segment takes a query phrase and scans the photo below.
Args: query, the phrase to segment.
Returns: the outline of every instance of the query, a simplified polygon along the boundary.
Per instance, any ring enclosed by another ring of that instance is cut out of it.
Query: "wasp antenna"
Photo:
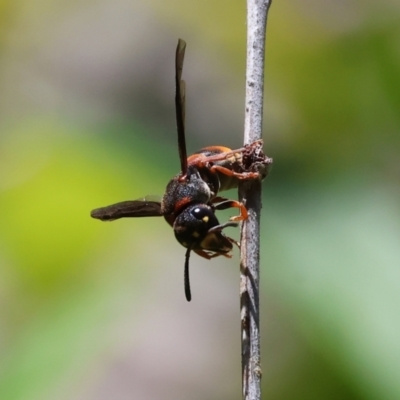
[[[189,303],[191,300],[190,280],[189,278],[189,260],[191,248],[188,248],[186,252],[185,258],[184,275],[184,287],[186,299]]]
[[[178,139],[178,146],[179,154],[181,165],[181,169],[182,175],[186,175],[187,171],[187,156],[185,136],[185,82],[181,79],[182,75],[183,65],[186,46],[186,41],[179,39],[176,51],[175,64],[175,81],[176,87],[175,100],[176,116]]]

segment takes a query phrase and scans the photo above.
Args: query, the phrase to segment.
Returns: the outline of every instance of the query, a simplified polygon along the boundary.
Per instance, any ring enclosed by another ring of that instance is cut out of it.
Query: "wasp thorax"
[[[188,207],[179,214],[175,220],[173,227],[176,238],[184,247],[192,247],[195,243],[199,243],[204,240],[211,228],[220,224],[211,207],[205,204],[196,204]]]
[[[180,181],[181,175],[175,176],[168,184],[162,200],[162,211],[163,215],[173,214],[177,214],[191,203],[200,203],[207,204],[213,195],[208,185],[200,176],[197,170],[189,166],[186,179]]]

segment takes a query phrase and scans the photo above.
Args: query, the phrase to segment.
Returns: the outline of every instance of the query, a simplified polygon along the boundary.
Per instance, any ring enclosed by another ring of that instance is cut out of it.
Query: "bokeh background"
[[[176,242],[169,226],[160,218],[122,220],[106,224],[89,218],[93,208],[150,194],[162,194],[168,180],[179,170],[174,114],[174,51],[179,36],[188,42],[184,71],[187,86],[187,140],[189,153],[212,143],[236,147],[242,144],[245,59],[245,1],[121,0],[0,0],[0,400],[232,399],[241,397],[238,253],[230,260],[191,258],[192,303],[186,303],[183,291],[184,249]],[[267,40],[265,122],[265,152],[274,158],[274,167],[264,186],[262,234],[262,334],[263,400],[305,399],[391,400],[400,398],[400,4],[397,0],[368,1],[275,0],[270,11]],[[221,221],[230,215],[220,213]]]

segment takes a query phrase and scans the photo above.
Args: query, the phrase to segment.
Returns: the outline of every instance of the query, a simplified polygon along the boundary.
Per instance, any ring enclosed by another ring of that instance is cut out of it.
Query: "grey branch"
[[[261,194],[261,180],[252,180],[241,183],[239,187],[239,197],[245,204],[249,214],[248,220],[243,223],[241,233],[241,252],[240,269],[241,273],[240,286],[241,320],[243,399],[248,400],[261,400],[261,378],[262,374],[260,356],[259,263]],[[263,107],[264,73],[265,38],[268,10],[271,4],[271,0],[247,0],[247,56],[244,145],[262,139]]]

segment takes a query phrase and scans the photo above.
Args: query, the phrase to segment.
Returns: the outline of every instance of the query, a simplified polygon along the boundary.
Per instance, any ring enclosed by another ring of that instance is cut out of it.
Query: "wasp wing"
[[[142,199],[144,200],[140,200],[126,201],[118,203],[104,207],[92,210],[91,213],[91,217],[104,221],[111,221],[122,218],[150,217],[155,216],[162,216],[161,209],[161,202]]]
[[[186,41],[179,39],[176,51],[175,64],[175,78],[176,90],[175,99],[176,117],[178,137],[178,146],[181,165],[181,169],[182,175],[186,175],[187,171],[187,156],[185,136],[185,82],[181,79],[182,75],[183,65],[186,46]]]

